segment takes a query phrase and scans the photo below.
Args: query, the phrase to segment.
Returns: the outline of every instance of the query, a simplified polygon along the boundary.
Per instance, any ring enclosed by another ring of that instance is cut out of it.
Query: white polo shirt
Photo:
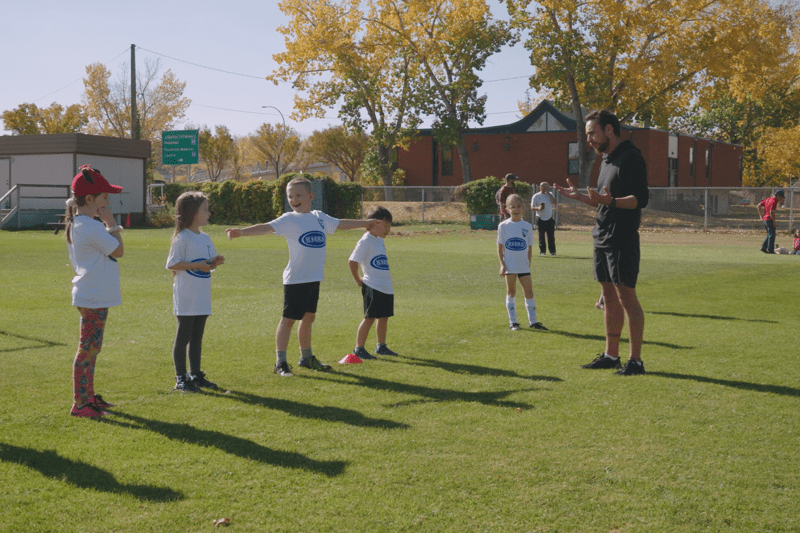
[[[173,315],[188,316],[211,315],[211,272],[204,272],[198,269],[174,271],[173,296]],[[209,236],[203,232],[195,233],[187,228],[178,233],[172,242],[166,264],[167,268],[183,261],[194,263],[206,262],[217,255],[214,245]]]
[[[333,218],[321,211],[315,210],[308,213],[287,212],[269,223],[277,235],[283,236],[287,242],[289,250],[289,261],[283,273],[283,285],[296,284],[320,281],[324,280],[324,270],[326,255],[327,234],[334,233],[339,223],[339,219]]]
[[[362,278],[364,284],[371,288],[386,294],[394,294],[384,239],[373,235],[366,231],[358,242],[349,259],[351,261],[359,263],[363,273]]]
[[[107,231],[103,223],[85,215],[78,215],[74,217],[71,229],[71,243],[67,244],[70,259],[75,275],[72,281],[72,306],[97,309],[117,306],[121,305],[120,274],[117,260],[109,255],[120,246],[119,241]]]
[[[531,224],[524,220],[516,222],[509,218],[499,224],[498,229],[497,244],[504,244],[504,262],[506,266],[506,272],[510,274],[519,274],[530,273],[530,265],[528,259],[528,249],[533,243],[533,229]]]
[[[550,194],[539,192],[534,195],[531,202],[531,207],[538,207],[544,202],[544,209],[540,211],[535,211],[540,220],[548,220],[552,218],[553,212],[553,203]]]

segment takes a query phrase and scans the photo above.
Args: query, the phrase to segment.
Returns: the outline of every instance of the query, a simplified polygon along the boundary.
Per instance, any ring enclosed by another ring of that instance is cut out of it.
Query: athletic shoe
[[[619,375],[644,375],[645,371],[643,363],[641,360],[635,360],[629,359],[623,367],[614,374]]]
[[[512,325],[511,323],[510,329],[513,331],[518,331],[521,329],[519,324],[517,323],[513,323]]]
[[[549,331],[549,329],[539,322],[536,322],[532,324],[531,323],[529,327],[537,330],[545,331]]]
[[[604,311],[605,308],[604,303],[599,300],[595,303],[595,307],[600,310],[603,311]]]
[[[201,391],[198,387],[194,385],[192,379],[185,375],[183,376],[176,376],[176,382],[174,390],[181,392],[187,392],[196,393]]]
[[[621,368],[621,363],[619,358],[615,359],[610,358],[605,356],[605,354],[598,354],[598,356],[591,362],[587,364],[581,365],[581,368],[592,369],[596,369]]]
[[[546,253],[544,252],[540,252],[540,254],[538,255],[542,256],[546,256]]]
[[[353,353],[358,357],[363,360],[374,360],[378,358],[373,355],[372,355],[363,347],[357,347],[354,351]]]
[[[294,376],[291,370],[292,367],[285,361],[277,363],[274,368],[273,373],[277,374],[283,377],[290,377]]]
[[[205,378],[206,374],[201,371],[197,374],[191,376],[192,380],[192,384],[196,387],[201,388],[207,388],[217,390],[218,388],[217,384],[209,381]]]
[[[110,403],[104,400],[101,395],[95,395],[90,398],[89,404],[93,406],[96,410],[101,411],[115,406],[115,404]]]
[[[555,253],[551,253],[550,255],[554,257],[558,254]]]
[[[385,345],[382,346],[377,348],[376,351],[377,354],[381,355],[398,356],[399,354],[395,352],[390,349]]]
[[[327,371],[331,369],[331,366],[323,363],[318,360],[315,356],[308,357],[299,359],[298,366],[314,370]]]
[[[106,415],[107,413],[94,407],[92,404],[87,404],[79,409],[73,404],[70,414],[75,417],[98,418]]]

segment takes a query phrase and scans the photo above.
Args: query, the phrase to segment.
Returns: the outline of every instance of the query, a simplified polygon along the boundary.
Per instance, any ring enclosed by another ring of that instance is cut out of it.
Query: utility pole
[[[136,81],[135,50],[135,44],[131,44],[131,139],[138,139],[138,119],[137,104]]]

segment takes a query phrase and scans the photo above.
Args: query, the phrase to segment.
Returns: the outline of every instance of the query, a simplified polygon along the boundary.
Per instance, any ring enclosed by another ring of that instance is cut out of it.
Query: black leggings
[[[202,339],[206,322],[208,315],[188,316],[179,316],[176,317],[178,326],[173,348],[173,360],[175,368],[176,376],[184,376],[187,372],[186,365],[187,345],[188,351],[190,369],[192,375],[197,375],[201,370]]]

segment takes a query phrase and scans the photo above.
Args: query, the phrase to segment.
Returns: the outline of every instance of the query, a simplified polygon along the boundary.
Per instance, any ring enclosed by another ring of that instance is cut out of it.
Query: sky
[[[278,66],[271,56],[285,50],[283,37],[276,30],[288,20],[279,9],[277,0],[139,0],[133,3],[114,0],[26,0],[3,2],[3,29],[0,33],[0,112],[13,109],[24,103],[33,103],[42,108],[57,102],[65,107],[81,102],[86,65],[104,63],[115,78],[130,62],[130,46],[136,45],[136,64],[141,72],[145,59],[160,60],[162,74],[168,69],[186,85],[184,95],[192,100],[192,104],[176,129],[182,129],[188,124],[204,126],[226,125],[233,135],[248,135],[264,123],[280,124],[282,114],[287,124],[304,136],[340,123],[335,109],[327,111],[325,118],[296,121],[291,118],[295,91],[289,83],[274,84],[263,79]],[[486,126],[508,124],[521,118],[516,102],[524,100],[529,78],[534,70],[522,45],[518,44],[495,55],[481,74],[484,81],[481,93],[488,95]],[[508,18],[502,2],[489,0],[495,18]]]

